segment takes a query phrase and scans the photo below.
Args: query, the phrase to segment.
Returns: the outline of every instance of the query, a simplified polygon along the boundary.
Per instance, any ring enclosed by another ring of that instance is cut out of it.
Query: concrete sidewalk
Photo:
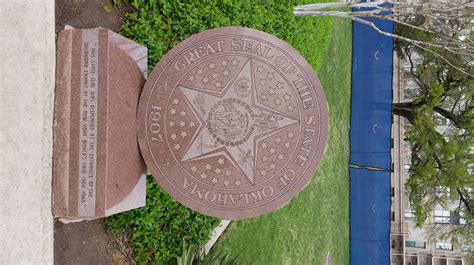
[[[52,152],[52,129],[55,59],[54,0],[0,0],[0,146],[1,150],[0,157],[0,264],[53,264],[53,219],[51,213],[51,174]]]

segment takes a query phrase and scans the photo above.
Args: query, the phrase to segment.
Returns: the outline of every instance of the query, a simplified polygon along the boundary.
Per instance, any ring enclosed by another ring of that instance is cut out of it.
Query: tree
[[[474,40],[472,32],[474,2],[462,3],[423,3],[411,4],[396,2],[377,1],[368,3],[325,3],[295,7],[294,15],[317,16],[331,16],[345,18],[367,25],[381,34],[395,38],[397,53],[407,60],[406,77],[412,80],[417,94],[412,101],[393,104],[393,114],[405,117],[408,122],[406,129],[406,139],[411,147],[411,158],[410,177],[406,184],[411,205],[416,214],[418,226],[423,225],[429,214],[438,205],[454,207],[452,214],[453,220],[462,218],[463,222],[453,226],[433,225],[432,237],[448,239],[455,243],[474,245],[474,178],[473,174],[474,160],[474,116],[473,112],[474,88]],[[396,26],[394,32],[384,32],[366,18],[392,20]],[[449,125],[443,126],[438,122],[444,118]],[[345,11],[335,9],[345,8]]]
[[[444,59],[409,43],[397,42],[397,48],[408,61],[406,76],[412,80],[418,93],[412,101],[393,104],[393,113],[404,117],[410,122],[406,127],[406,139],[410,144],[412,154],[410,172],[411,176],[406,183],[410,202],[416,213],[418,225],[422,225],[431,211],[437,204],[454,209],[451,214],[454,219],[462,216],[465,222],[459,225],[447,226],[438,225],[433,227],[431,238],[437,237],[451,240],[453,243],[468,244],[473,244],[474,233],[472,224],[474,213],[474,178],[472,174],[472,166],[474,166],[474,127],[473,101],[474,97],[474,78],[449,65]],[[466,55],[456,54],[444,49],[436,48],[436,52],[446,58],[453,64],[471,73],[473,69],[473,62]],[[402,32],[406,29],[396,29],[402,34],[415,34],[420,32]],[[427,34],[424,39],[435,38],[432,34]],[[445,125],[438,124],[441,119],[447,120]],[[451,207],[453,200],[458,200],[457,206]]]

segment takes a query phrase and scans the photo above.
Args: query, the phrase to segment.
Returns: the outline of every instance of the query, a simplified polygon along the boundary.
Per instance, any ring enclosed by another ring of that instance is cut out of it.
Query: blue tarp
[[[349,170],[350,178],[350,265],[382,265],[390,263],[390,207],[391,129],[392,118],[391,111],[392,96],[393,42],[391,38],[383,36],[367,26],[354,21],[353,28],[352,89],[350,142],[351,148],[350,165],[377,167],[385,170],[378,171],[352,168]],[[372,20],[381,29],[390,33],[393,29],[393,23],[388,21]]]
[[[350,240],[351,244],[350,265],[389,265],[390,245],[390,172],[361,169],[350,169],[349,172],[351,178],[350,187],[351,192],[350,199]]]

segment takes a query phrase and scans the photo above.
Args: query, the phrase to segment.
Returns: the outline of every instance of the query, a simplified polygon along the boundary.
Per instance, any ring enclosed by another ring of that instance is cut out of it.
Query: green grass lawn
[[[329,104],[330,126],[330,135],[329,142],[325,156],[311,183],[285,207],[275,212],[253,219],[233,222],[230,227],[220,239],[215,249],[237,255],[244,263],[259,264],[324,264],[327,253],[331,254],[333,264],[349,264],[349,178],[348,174],[349,142],[348,138],[350,115],[351,32],[351,24],[347,21],[323,19],[319,18],[304,18],[297,23],[314,23],[312,31],[301,37],[302,42],[297,38],[291,41],[294,47],[298,49],[318,73]],[[333,25],[328,30],[327,24]]]

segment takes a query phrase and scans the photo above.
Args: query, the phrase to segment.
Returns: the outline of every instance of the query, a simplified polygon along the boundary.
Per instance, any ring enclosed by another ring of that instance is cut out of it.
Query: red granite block
[[[145,205],[145,165],[139,151],[136,133],[136,114],[139,97],[146,78],[147,52],[146,48],[111,31],[101,28],[93,29],[67,29],[59,33],[57,44],[56,86],[54,136],[53,171],[53,216],[68,220],[94,219],[125,211]]]

